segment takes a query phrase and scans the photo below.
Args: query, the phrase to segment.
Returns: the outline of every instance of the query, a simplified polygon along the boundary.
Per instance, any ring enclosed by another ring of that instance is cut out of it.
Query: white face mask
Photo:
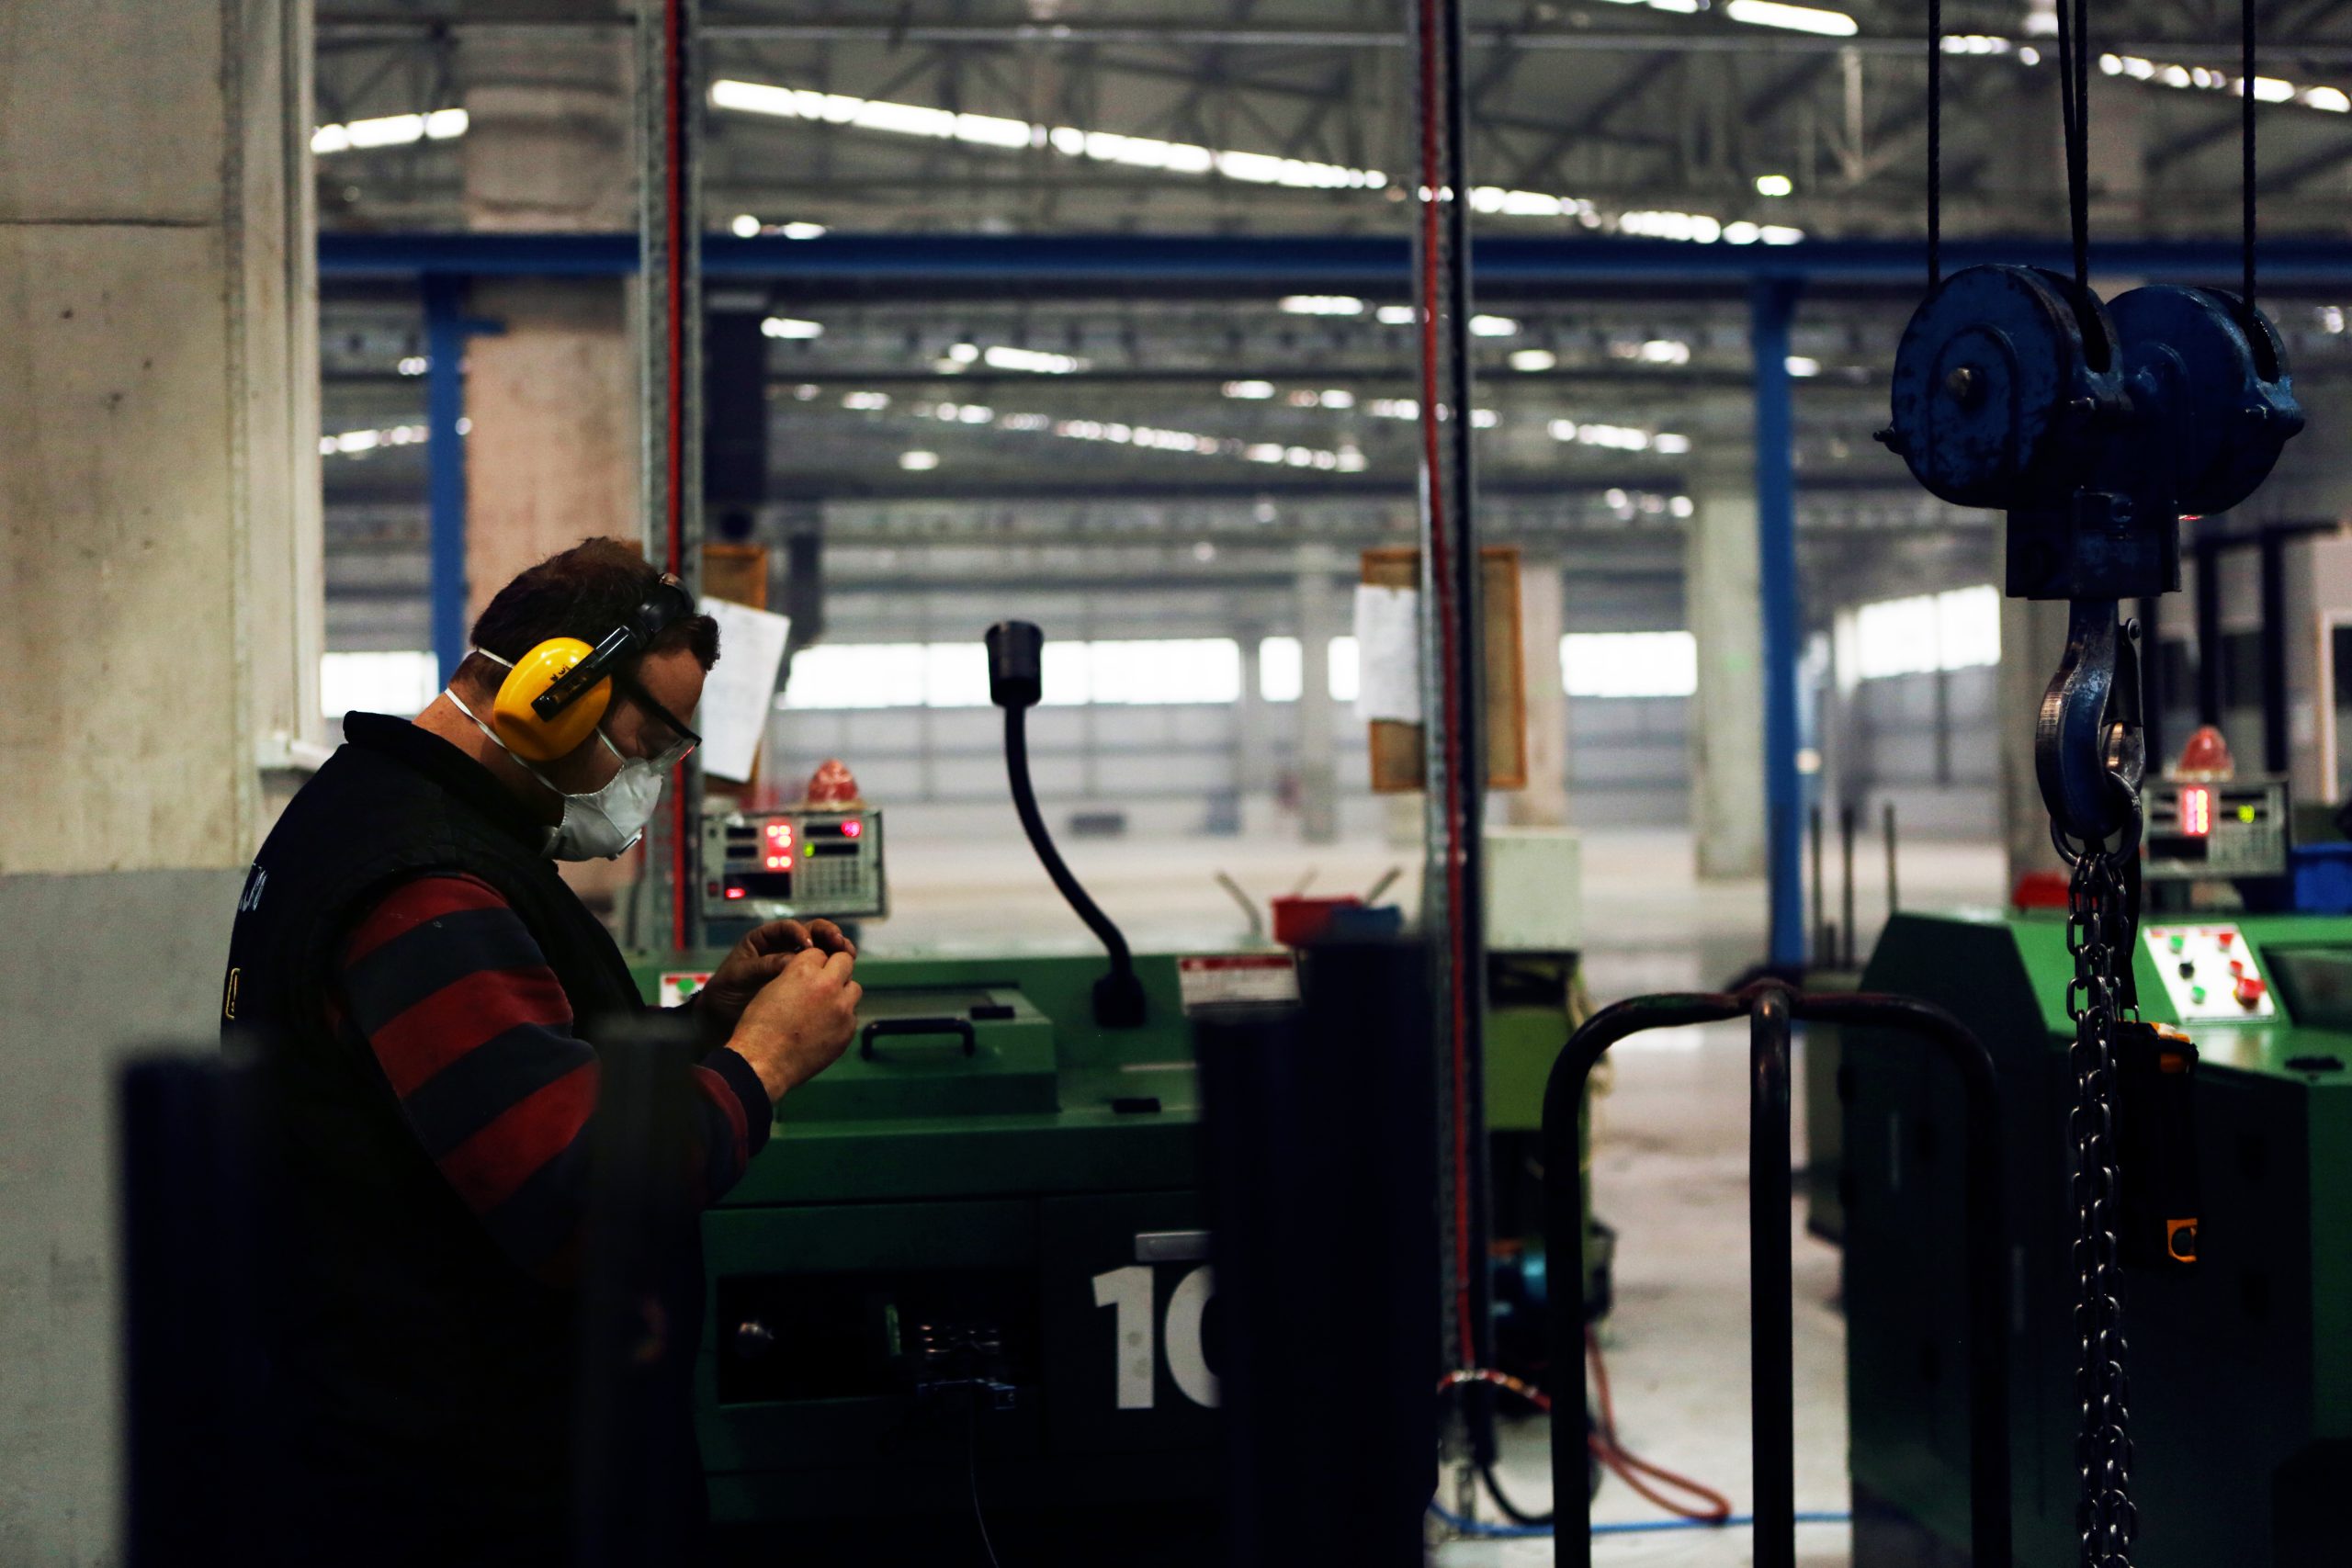
[[[570,861],[616,858],[640,840],[662,791],[664,776],[649,759],[622,757],[600,727],[594,733],[621,764],[613,778],[594,791],[576,795],[560,790],[533,763],[518,756],[450,690],[444,693],[484,735],[564,802],[561,822],[548,829],[543,852],[552,858]],[[509,662],[485,652],[484,657],[504,666]]]

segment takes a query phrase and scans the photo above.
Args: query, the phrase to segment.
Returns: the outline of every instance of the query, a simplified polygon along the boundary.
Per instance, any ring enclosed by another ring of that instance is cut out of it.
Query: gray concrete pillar
[[[79,1568],[118,1561],[118,1290],[111,1089],[117,1054],[128,1043],[215,1039],[228,926],[288,748],[322,738],[316,681],[322,639],[309,8],[304,0],[10,6],[0,33],[0,1561]]]
[[[1302,547],[1297,559],[1296,595],[1298,634],[1302,649],[1302,687],[1296,708],[1297,738],[1295,763],[1299,787],[1299,818],[1302,840],[1311,843],[1333,842],[1340,836],[1336,751],[1337,706],[1329,694],[1329,654],[1331,639],[1344,633],[1341,591],[1335,575],[1341,568],[1336,553],[1324,547]]]
[[[503,333],[472,338],[466,355],[469,615],[523,568],[592,534],[639,538],[639,416],[626,282],[618,279],[531,280],[479,287],[470,300],[472,314],[503,323]],[[465,206],[469,228],[538,232],[632,231],[637,223],[632,142],[632,55],[627,28],[482,28],[464,35],[461,58],[469,129],[462,145]]]
[[[1504,820],[1515,826],[1566,826],[1571,816],[1567,777],[1569,740],[1567,703],[1563,678],[1561,642],[1565,628],[1565,586],[1562,562],[1555,556],[1530,551],[1521,557],[1521,611],[1528,784],[1523,789],[1505,795]]]
[[[1703,878],[1758,877],[1765,873],[1764,730],[1758,515],[1751,461],[1743,448],[1715,451],[1692,477],[1696,512],[1687,533],[1686,617],[1697,649],[1697,683],[1690,709],[1690,812],[1697,872]]]

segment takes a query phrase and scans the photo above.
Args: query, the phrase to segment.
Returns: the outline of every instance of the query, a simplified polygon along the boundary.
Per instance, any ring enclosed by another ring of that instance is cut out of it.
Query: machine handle
[[[886,1036],[955,1034],[960,1036],[963,1055],[968,1058],[977,1055],[977,1032],[969,1019],[955,1016],[928,1016],[875,1020],[865,1026],[860,1035],[860,1056],[867,1062],[877,1061],[876,1040]]]

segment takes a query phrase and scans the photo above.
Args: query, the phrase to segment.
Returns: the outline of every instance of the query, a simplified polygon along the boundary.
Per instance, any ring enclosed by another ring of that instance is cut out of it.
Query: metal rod
[[[1890,920],[1898,910],[1896,807],[1891,799],[1883,804],[1883,833],[1885,864],[1886,910]]]
[[[2270,774],[2282,774],[2290,771],[2290,686],[2288,673],[2288,622],[2285,551],[2290,530],[2265,526],[2259,536],[2258,556],[2261,626],[2259,637],[2262,701],[2263,770]]]
[[[1826,964],[1835,959],[1830,947],[1824,866],[1826,832],[1823,809],[1816,801],[1808,809],[1811,903],[1814,913],[1814,951],[1815,961]]]
[[[1967,1276],[1972,1559],[1974,1568],[2012,1568],[2008,1378],[1998,1087],[1990,1055],[1973,1033],[1943,1010],[1912,998],[1873,994],[1792,994],[1768,980],[1736,994],[1677,994],[1639,998],[1601,1010],[1573,1034],[1553,1065],[1544,1090],[1542,1139],[1547,1256],[1562,1258],[1579,1257],[1585,1197],[1578,1121],[1591,1071],[1610,1047],[1635,1032],[1721,1021],[1771,1006],[1784,1010],[1777,1022],[1751,1025],[1751,1065],[1768,1055],[1771,1036],[1784,1042],[1777,1070],[1778,1179],[1756,1183],[1757,1148],[1751,1143],[1751,1224],[1759,1186],[1779,1191],[1779,1303],[1788,1323],[1790,1226],[1785,1019],[1895,1032],[1922,1038],[1959,1071],[1964,1090],[1966,1205],[1963,1242]],[[1555,1561],[1565,1568],[1591,1568],[1591,1545],[1585,1433],[1589,1397],[1583,1348],[1584,1308],[1580,1291],[1554,1291],[1546,1310],[1551,1362],[1559,1372],[1551,1416]],[[1788,1560],[1766,1558],[1766,1489],[1758,1484],[1758,1562]],[[1775,1086],[1764,1073],[1753,1071],[1755,1106],[1770,1107]],[[1753,1280],[1752,1323],[1765,1309],[1767,1263]],[[1789,1518],[1776,1533],[1786,1540],[1794,1522]]]
[[[1685,994],[1640,998],[1602,1009],[1577,1030],[1555,1060],[1547,1079],[1542,1121],[1546,1257],[1561,1260],[1581,1258],[1585,1191],[1579,1136],[1580,1112],[1592,1067],[1613,1043],[1638,1032],[1721,1021],[1744,1013],[1745,1001],[1726,995]],[[1551,1458],[1553,1485],[1555,1560],[1559,1568],[1591,1568],[1591,1541],[1586,1421],[1590,1394],[1583,1342],[1585,1325],[1583,1292],[1574,1287],[1548,1292],[1547,1318],[1551,1364],[1554,1369]]]
[[[1844,945],[1842,954],[1842,966],[1850,971],[1855,965],[1857,922],[1855,873],[1854,863],[1858,812],[1850,802],[1841,802],[1839,808],[1839,824],[1841,856],[1841,908]]]
[[[1792,1185],[1789,1072],[1791,997],[1786,989],[1762,987],[1750,1012],[1749,1226],[1750,1278],[1749,1281],[1754,1561],[1757,1568],[1795,1568]]]

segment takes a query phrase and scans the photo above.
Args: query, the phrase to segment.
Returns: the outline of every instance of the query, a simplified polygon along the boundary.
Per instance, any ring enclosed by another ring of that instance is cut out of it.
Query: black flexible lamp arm
[[[1006,711],[1005,747],[1010,785],[1017,815],[1035,852],[1056,887],[1107,949],[1112,968],[1092,989],[1096,1022],[1102,1027],[1135,1027],[1146,1019],[1146,1000],[1126,939],[1076,880],[1054,845],[1038,807],[1029,764],[1025,730],[1025,713],[1042,695],[1042,630],[1031,623],[1001,622],[986,632],[991,699]]]

